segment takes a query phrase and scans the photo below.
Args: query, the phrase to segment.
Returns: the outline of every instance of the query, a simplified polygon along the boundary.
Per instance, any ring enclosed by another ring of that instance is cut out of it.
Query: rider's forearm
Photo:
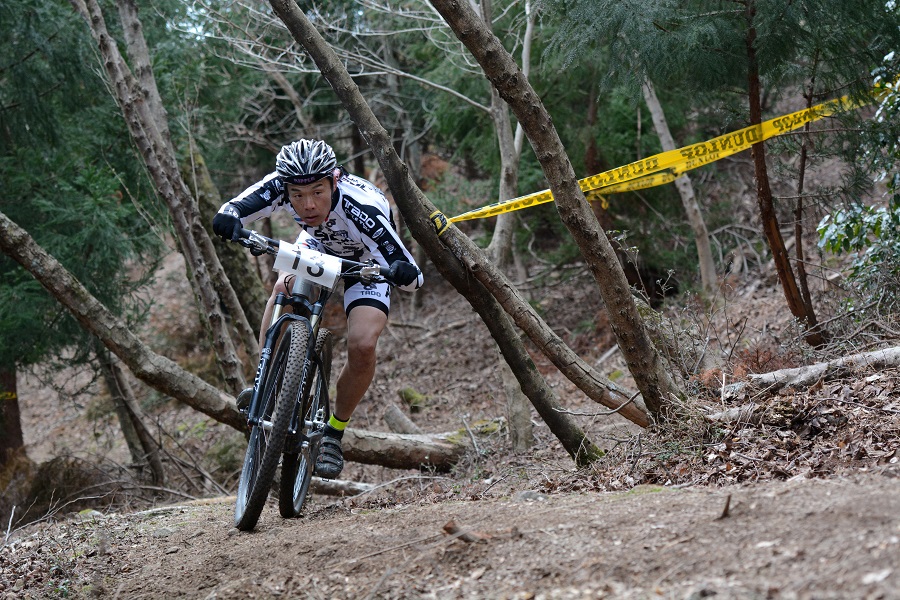
[[[246,225],[264,217],[271,215],[277,202],[284,195],[273,174],[270,175],[245,190],[238,196],[222,205],[218,212],[232,214],[241,219],[242,224]]]

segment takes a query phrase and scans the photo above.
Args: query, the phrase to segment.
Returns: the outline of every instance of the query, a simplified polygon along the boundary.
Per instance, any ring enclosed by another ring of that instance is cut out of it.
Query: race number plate
[[[341,259],[300,246],[281,241],[275,260],[274,268],[279,271],[292,273],[329,289],[333,288],[341,271]]]

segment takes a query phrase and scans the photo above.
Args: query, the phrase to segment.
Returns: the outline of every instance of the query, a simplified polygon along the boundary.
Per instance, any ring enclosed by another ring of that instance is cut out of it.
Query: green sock
[[[325,434],[338,439],[342,438],[345,429],[349,421],[350,420],[342,421],[338,419],[332,414],[326,427]]]

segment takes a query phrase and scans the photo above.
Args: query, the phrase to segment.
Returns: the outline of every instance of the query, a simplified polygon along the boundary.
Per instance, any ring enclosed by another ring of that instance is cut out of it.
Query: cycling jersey
[[[280,210],[288,212],[302,229],[326,252],[339,257],[361,262],[371,259],[384,266],[390,266],[394,261],[402,260],[415,265],[415,261],[397,234],[394,226],[391,208],[382,191],[365,179],[345,173],[338,177],[332,199],[331,212],[322,224],[314,227],[307,225],[290,204],[283,185],[277,174],[273,172],[221,207],[219,212],[236,216],[246,225]],[[424,280],[420,269],[418,279],[400,288],[411,292],[422,286]],[[297,242],[302,242],[306,236],[302,234]]]

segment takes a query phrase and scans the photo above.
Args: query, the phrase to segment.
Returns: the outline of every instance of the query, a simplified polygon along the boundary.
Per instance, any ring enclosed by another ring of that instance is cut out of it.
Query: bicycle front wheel
[[[282,460],[282,474],[279,492],[279,511],[284,518],[291,518],[299,516],[304,504],[312,478],[322,432],[330,414],[328,399],[333,348],[333,337],[330,331],[322,329],[317,336],[315,350],[321,361],[321,369],[314,363],[310,364],[309,372],[304,377],[301,409],[302,421],[299,422],[297,434],[306,440],[298,453],[286,453]]]
[[[277,345],[264,380],[260,382],[262,407],[259,423],[252,428],[238,487],[235,515],[235,526],[242,531],[251,531],[258,521],[272,485],[282,450],[293,407],[299,394],[306,347],[309,339],[309,324],[304,321],[294,321],[283,333]],[[299,361],[295,359],[298,347],[304,348]]]

